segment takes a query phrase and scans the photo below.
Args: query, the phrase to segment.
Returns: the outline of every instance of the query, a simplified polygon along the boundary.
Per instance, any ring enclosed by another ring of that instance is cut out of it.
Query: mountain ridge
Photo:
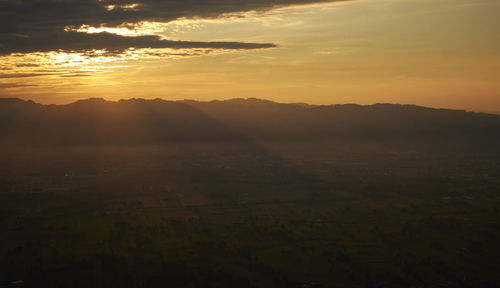
[[[217,100],[219,99],[204,101],[190,99],[178,100],[169,100],[161,98],[148,99],[144,98],[127,98],[116,100],[111,100],[99,97],[94,97],[76,100],[76,101],[64,104],[44,104],[36,102],[30,99],[24,99],[13,97],[7,98],[0,98],[0,105],[6,102],[22,104],[21,103],[41,105],[42,106],[64,106],[88,103],[111,103],[142,102],[165,102],[174,103],[178,102],[183,103],[189,103],[212,104],[216,103],[245,104],[270,104],[285,105],[306,108],[349,108],[347,107],[364,108],[391,107],[412,108],[426,110],[449,111],[470,113],[477,114],[490,115],[500,117],[500,114],[462,109],[457,109],[442,107],[432,107],[413,104],[405,104],[385,102],[379,102],[372,104],[343,103],[335,104],[314,104],[298,102],[280,102],[259,98],[250,97],[248,98],[236,98]]]
[[[286,104],[254,98],[245,99],[237,98],[229,100],[204,102],[191,100],[172,101],[160,99],[147,100],[136,98],[114,101],[109,101],[102,98],[92,98],[61,105],[46,105],[14,98],[0,99],[0,143],[20,144],[107,145],[115,145],[156,144],[187,141],[191,142],[246,141],[250,139],[288,141],[304,141],[349,139],[382,140],[386,141],[413,140],[418,141],[428,138],[444,140],[449,142],[458,141],[485,143],[498,141],[500,128],[500,115],[472,112],[460,110],[430,108],[421,106],[384,103],[369,105],[347,104],[308,106],[300,104]]]

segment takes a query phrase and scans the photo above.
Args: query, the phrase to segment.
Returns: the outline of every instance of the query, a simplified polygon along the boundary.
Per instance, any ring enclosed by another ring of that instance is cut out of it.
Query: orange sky
[[[214,49],[138,49],[111,55],[105,51],[95,51],[88,53],[43,52],[0,56],[0,96],[5,97],[19,97],[43,103],[68,103],[82,98],[99,97],[110,99],[131,98],[197,99],[202,100],[255,97],[284,102],[304,102],[316,104],[351,103],[369,104],[380,102],[403,103],[500,113],[500,18],[496,15],[500,8],[500,2],[495,0],[357,0],[344,2],[286,7],[263,12],[247,12],[216,18],[183,19],[166,23],[143,23],[134,30],[79,27],[81,31],[92,32],[105,31],[130,35],[157,34],[168,39],[196,41],[234,41],[277,44],[275,48],[234,50]]]

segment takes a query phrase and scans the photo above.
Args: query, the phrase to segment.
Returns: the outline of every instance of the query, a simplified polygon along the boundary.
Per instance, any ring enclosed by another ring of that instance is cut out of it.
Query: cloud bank
[[[136,1],[124,0],[0,0],[0,55],[6,55],[14,53],[42,52],[63,50],[76,51],[82,50],[103,49],[111,51],[120,51],[130,48],[175,48],[252,49],[275,47],[273,43],[219,42],[175,41],[163,39],[156,35],[127,36],[114,34],[105,32],[92,34],[68,30],[67,27],[78,27],[85,25],[96,27],[103,25],[110,27],[116,27],[123,24],[132,25],[145,21],[166,23],[183,18],[217,18],[224,14],[251,11],[264,11],[284,6],[325,2],[333,2],[338,0],[189,0],[140,0]]]

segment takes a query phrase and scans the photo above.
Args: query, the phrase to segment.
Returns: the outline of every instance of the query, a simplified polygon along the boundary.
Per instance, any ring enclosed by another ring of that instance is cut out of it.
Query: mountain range
[[[330,141],[341,140],[420,141],[448,141],[452,143],[471,143],[495,147],[500,141],[500,115],[469,112],[461,110],[435,109],[412,105],[386,104],[378,104],[365,106],[353,104],[316,106],[304,104],[285,104],[252,98],[205,102],[188,100],[178,101],[131,99],[114,102],[94,98],[63,105],[43,105],[14,98],[0,99],[0,144],[8,145],[128,145],[194,142],[212,142],[227,141],[236,142],[254,140],[261,141]]]

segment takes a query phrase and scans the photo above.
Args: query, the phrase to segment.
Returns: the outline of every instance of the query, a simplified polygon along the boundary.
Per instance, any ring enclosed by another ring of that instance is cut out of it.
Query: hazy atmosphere
[[[27,0],[0,0],[0,288],[39,287],[72,287],[287,288],[467,288],[500,287],[500,21],[498,0]]]

